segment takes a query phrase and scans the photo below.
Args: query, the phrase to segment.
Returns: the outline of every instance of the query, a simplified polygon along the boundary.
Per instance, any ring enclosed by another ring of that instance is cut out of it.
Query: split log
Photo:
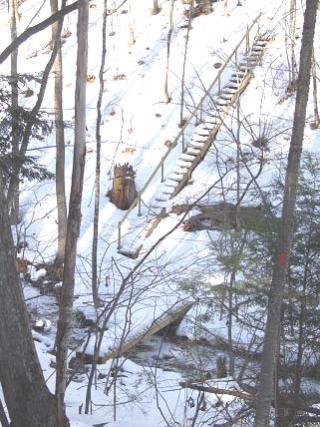
[[[135,182],[135,172],[132,166],[127,163],[123,165],[116,165],[114,168],[114,174],[112,190],[108,194],[112,203],[114,203],[119,209],[123,210],[127,210],[131,206],[135,199],[137,194]]]
[[[271,221],[272,228],[276,225],[277,221],[268,217],[261,206],[237,206],[233,204],[225,202],[208,205],[197,205],[195,208],[199,210],[199,214],[192,216],[184,222],[183,227],[184,231],[192,232],[202,230],[212,230],[216,231],[244,229],[259,232],[261,232],[266,229],[266,223]],[[179,205],[174,207],[172,211],[175,213],[180,214],[194,207],[187,205]]]

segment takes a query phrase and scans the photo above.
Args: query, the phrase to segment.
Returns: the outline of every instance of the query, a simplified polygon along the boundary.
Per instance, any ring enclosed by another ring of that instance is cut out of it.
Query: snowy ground
[[[173,100],[168,105],[165,101],[164,86],[167,37],[170,2],[160,0],[161,12],[151,17],[147,0],[139,0],[134,18],[136,44],[129,45],[129,16],[126,4],[108,18],[107,54],[103,108],[102,180],[99,245],[100,293],[105,302],[111,301],[123,279],[139,260],[131,260],[117,253],[118,223],[125,214],[109,202],[106,193],[111,187],[114,164],[129,162],[137,172],[136,183],[139,191],[167,150],[166,141],[173,140],[178,133],[181,75],[187,23],[182,2],[175,2],[174,25],[169,70],[169,90]],[[261,64],[254,71],[254,78],[241,98],[239,109],[227,118],[213,148],[193,174],[192,181],[171,203],[176,204],[192,202],[211,187],[222,171],[230,170],[223,182],[212,189],[202,202],[234,201],[236,176],[233,166],[236,154],[234,135],[238,129],[243,152],[258,154],[251,144],[253,139],[267,132],[270,145],[266,163],[257,183],[266,187],[284,160],[290,139],[294,100],[291,96],[286,99],[287,65],[284,32],[287,2],[246,0],[241,8],[230,0],[230,15],[225,16],[222,3],[214,3],[214,13],[196,18],[192,23],[186,74],[188,91],[187,104],[190,109],[199,100],[218,72],[215,64],[224,62],[258,13],[262,12],[261,27],[274,31],[275,39],[268,46]],[[124,293],[121,300],[122,307],[111,317],[103,348],[111,347],[123,329],[129,302],[132,327],[129,333],[133,335],[181,298],[191,298],[180,286],[183,280],[196,280],[201,274],[210,286],[223,282],[223,274],[216,268],[210,267],[210,241],[206,232],[185,233],[180,225],[163,243],[159,244],[137,272],[134,282]],[[104,392],[111,379],[100,378],[93,393],[93,416],[78,414],[86,393],[86,374],[69,385],[67,396],[67,408],[73,426],[85,426],[104,422],[119,427],[166,425],[159,408],[167,418],[187,427],[194,411],[187,403],[191,393],[179,388],[180,374],[139,366],[128,360],[124,362],[125,377],[117,379],[117,387],[111,387],[109,395]],[[91,256],[95,154],[95,128],[101,43],[102,4],[96,1],[90,11],[89,72],[96,79],[88,84],[87,111],[87,156],[82,210],[83,216],[78,251],[75,308],[83,310],[88,317],[95,317],[91,296]],[[57,224],[54,182],[32,183],[23,184],[21,196],[23,220],[19,231],[29,245],[24,254],[27,259],[37,262],[53,259],[56,250]],[[74,115],[74,94],[76,43],[76,12],[65,19],[64,30],[72,32],[63,46],[65,119],[72,124]],[[19,70],[34,74],[43,68],[50,57],[45,48],[50,39],[50,28],[22,44],[19,54]],[[134,210],[124,225],[124,241],[133,246],[143,224],[150,215],[149,209],[161,185],[159,175],[144,195],[142,218]],[[31,142],[29,154],[38,155],[42,163],[54,172],[55,156],[55,139],[53,134],[43,142]],[[19,31],[23,32],[36,12],[35,23],[49,14],[48,1],[39,10],[39,3],[30,1],[22,4]],[[178,215],[170,214],[160,224],[145,244],[141,256],[179,221]],[[54,388],[54,369],[49,365],[54,356],[48,356],[46,343],[36,343],[49,387]],[[47,311],[55,319],[54,297],[42,296],[29,302],[34,310],[38,308],[41,314]],[[73,148],[73,125],[66,132],[67,149],[66,184],[69,193]],[[306,126],[305,149],[317,151],[319,133]],[[195,309],[189,313],[179,332],[192,338]],[[43,107],[53,119],[53,80],[52,75]],[[212,321],[211,330],[224,337],[226,332],[225,324]],[[243,189],[250,177],[244,165],[240,172]],[[9,30],[2,26],[1,35],[5,47],[9,42]],[[36,297],[38,291],[25,286],[26,299]],[[22,98],[21,102],[31,107],[36,99],[36,94],[30,98]],[[313,106],[310,102],[307,118],[308,125],[312,122]],[[169,173],[175,163],[174,156],[166,165],[165,173]],[[258,166],[254,159],[249,165],[251,172],[256,173]],[[110,365],[100,366],[101,374],[109,372]],[[8,72],[9,60],[2,65],[2,73]],[[301,13],[298,13],[298,32],[301,36]],[[251,203],[250,190],[244,201]],[[1,8],[1,14],[6,17],[6,10]],[[239,129],[237,116],[243,124]]]

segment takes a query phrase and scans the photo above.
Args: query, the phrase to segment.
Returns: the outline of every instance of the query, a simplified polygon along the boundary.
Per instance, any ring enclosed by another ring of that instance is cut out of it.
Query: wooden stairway
[[[138,256],[146,238],[152,233],[166,213],[166,210],[170,200],[178,194],[188,183],[194,170],[204,158],[217,135],[226,117],[230,111],[236,104],[239,98],[248,85],[253,75],[253,70],[260,62],[268,43],[272,37],[271,32],[267,31],[261,33],[259,30],[256,36],[255,36],[250,49],[247,49],[247,53],[238,63],[237,56],[237,47],[235,50],[235,67],[230,79],[221,87],[220,75],[218,81],[218,88],[212,97],[211,86],[205,96],[213,100],[213,108],[211,108],[200,124],[196,126],[193,136],[188,143],[183,145],[182,152],[175,162],[174,168],[165,176],[163,169],[164,158],[162,159],[154,173],[161,170],[161,180],[162,184],[158,193],[149,206],[148,216],[152,218],[145,222],[144,227],[134,239],[133,243],[123,245],[121,241],[121,225],[123,221],[119,223],[119,230],[118,249],[119,253],[132,258],[136,258]],[[136,203],[140,212],[141,196]],[[151,178],[146,184],[144,190],[151,181]],[[176,139],[178,140],[181,135],[181,131],[179,135]],[[127,212],[123,220],[127,218]],[[201,100],[200,106],[203,107]],[[242,40],[246,40],[244,36]]]
[[[188,183],[194,170],[203,159],[217,135],[225,117],[228,115],[228,111],[234,106],[241,95],[248,85],[252,76],[252,71],[260,62],[266,47],[271,37],[270,32],[256,37],[253,43],[251,51],[239,64],[230,80],[219,92],[214,99],[215,108],[207,114],[202,123],[197,126],[193,137],[180,156],[173,171],[166,177],[163,190],[155,200],[152,208],[155,213],[164,216],[166,207],[169,200],[177,195]]]

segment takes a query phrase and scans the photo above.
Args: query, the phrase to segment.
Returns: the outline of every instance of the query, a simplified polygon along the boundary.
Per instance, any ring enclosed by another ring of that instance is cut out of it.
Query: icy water
[[[216,377],[216,361],[218,356],[223,355],[223,353],[215,348],[211,345],[203,343],[198,343],[178,338],[168,338],[157,335],[154,335],[135,347],[135,349],[127,353],[127,357],[134,362],[143,366],[158,367],[170,371],[179,372],[184,376],[190,378],[194,377],[199,379],[199,377],[206,378]]]
[[[145,367],[158,367],[168,371],[179,372],[183,377],[199,379],[212,378],[216,378],[216,364],[218,356],[224,356],[228,361],[228,356],[222,351],[210,344],[203,342],[195,342],[184,339],[181,337],[167,337],[155,335],[146,339],[129,352],[126,356],[135,363]],[[58,305],[54,296],[41,296],[41,299],[32,299],[27,302],[31,323],[34,325],[37,320],[42,319],[48,320],[51,325],[49,330],[39,332],[54,342],[55,338],[58,314]],[[75,321],[70,346],[73,350],[81,345],[90,325],[84,325],[81,316],[75,316]],[[36,295],[38,291],[34,290],[32,291],[31,295]]]

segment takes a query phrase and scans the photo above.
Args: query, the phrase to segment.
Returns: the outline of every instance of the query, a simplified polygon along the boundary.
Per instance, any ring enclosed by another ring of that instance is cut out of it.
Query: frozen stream
[[[204,341],[191,341],[184,337],[173,336],[168,337],[159,335],[155,335],[144,340],[132,350],[126,354],[127,358],[139,365],[145,367],[158,367],[168,371],[179,373],[184,377],[192,379],[217,378],[217,358],[224,357],[228,368],[229,358],[228,353],[220,349],[220,346],[210,344]],[[39,298],[35,297],[39,294],[37,289],[29,287],[25,291],[28,295],[27,301],[31,322],[34,328],[36,322],[40,319],[49,321],[51,325],[47,330],[37,330],[43,335],[50,339],[53,345],[55,340],[58,312],[58,305],[55,296],[43,295]],[[76,316],[70,345],[71,349],[76,349],[82,344],[90,327],[90,319],[85,319],[79,311]],[[235,372],[239,371],[240,366],[235,365]],[[91,307],[86,307],[87,312],[92,312]],[[244,361],[240,358],[236,358],[237,363]]]

